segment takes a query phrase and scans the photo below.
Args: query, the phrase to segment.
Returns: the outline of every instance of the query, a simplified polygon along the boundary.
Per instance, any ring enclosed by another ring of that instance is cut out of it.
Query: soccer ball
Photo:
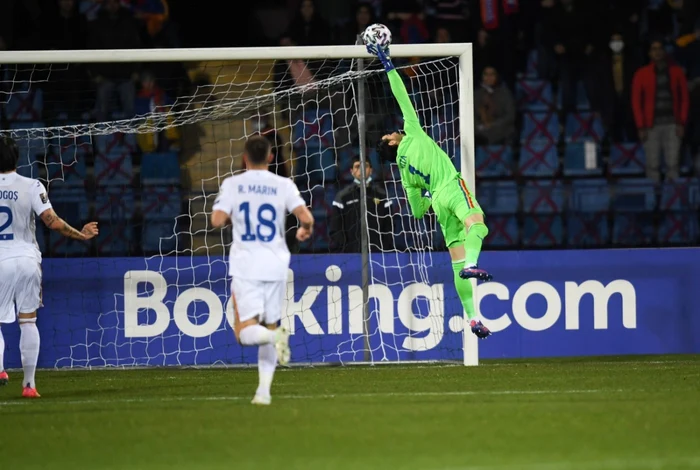
[[[392,37],[390,29],[382,24],[376,23],[378,24],[373,24],[367,27],[362,34],[362,39],[365,45],[376,45],[386,49],[391,43]]]

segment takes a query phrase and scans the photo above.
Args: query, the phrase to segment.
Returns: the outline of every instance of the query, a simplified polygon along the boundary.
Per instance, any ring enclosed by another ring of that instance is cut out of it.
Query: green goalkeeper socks
[[[455,287],[464,309],[466,312],[467,316],[470,320],[476,316],[476,313],[474,305],[473,292],[471,281],[467,279],[462,279],[459,275],[460,271],[466,266],[463,260],[462,260],[452,263]]]
[[[484,238],[488,235],[489,231],[485,224],[481,223],[473,223],[467,232],[464,246],[466,254],[466,267],[472,267],[477,265]]]

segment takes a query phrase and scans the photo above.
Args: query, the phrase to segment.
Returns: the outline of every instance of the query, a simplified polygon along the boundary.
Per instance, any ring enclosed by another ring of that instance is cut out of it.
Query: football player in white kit
[[[229,257],[229,274],[232,278],[231,288],[236,320],[234,332],[237,340],[243,346],[259,345],[258,356],[259,386],[251,403],[259,405],[269,405],[271,401],[270,389],[277,362],[284,366],[290,361],[289,334],[284,327],[279,327],[286,288],[291,255],[285,240],[285,221],[287,212],[294,214],[301,223],[295,237],[302,242],[312,235],[314,219],[293,181],[268,171],[268,166],[273,157],[270,142],[263,136],[253,136],[246,142],[244,153],[246,172],[224,179],[213,207],[211,222],[216,229],[233,223],[233,240]]]
[[[38,360],[40,339],[36,324],[38,308],[42,306],[41,289],[42,276],[41,265],[42,256],[35,237],[35,213],[51,229],[65,236],[79,240],[89,240],[98,234],[97,222],[87,223],[80,233],[56,215],[49,201],[46,190],[40,181],[24,177],[16,173],[16,169],[19,155],[17,146],[11,138],[0,135],[0,324],[19,321],[21,334],[19,345],[24,375],[22,397],[39,398],[35,382],[35,372]],[[0,329],[0,385],[8,384],[9,378],[3,364],[5,343]]]

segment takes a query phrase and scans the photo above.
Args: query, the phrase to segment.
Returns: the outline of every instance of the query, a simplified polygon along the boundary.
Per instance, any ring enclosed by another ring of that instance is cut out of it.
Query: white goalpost
[[[445,290],[453,290],[451,268],[437,251],[440,237],[433,217],[418,221],[407,216],[405,198],[395,169],[381,164],[371,150],[380,131],[401,125],[400,114],[386,82],[384,71],[362,45],[338,46],[54,51],[0,51],[0,105],[3,109],[3,133],[14,138],[20,147],[19,173],[43,180],[59,215],[76,224],[88,220],[105,220],[99,239],[87,248],[55,239],[42,229],[39,239],[46,265],[66,265],[64,276],[80,277],[97,268],[107,280],[78,285],[65,293],[45,286],[44,310],[52,319],[53,335],[43,333],[51,367],[105,367],[249,364],[256,360],[237,346],[231,330],[234,315],[225,274],[231,234],[210,229],[207,218],[220,182],[241,168],[241,151],[247,137],[264,129],[278,141],[279,165],[286,167],[319,220],[318,239],[300,247],[291,267],[284,321],[292,332],[292,361],[300,364],[409,362],[428,360],[456,360],[466,366],[479,365],[478,345],[459,302],[445,297]],[[425,130],[454,158],[470,188],[475,191],[474,86],[471,43],[391,46],[391,55],[408,86]],[[372,163],[374,175],[387,194],[386,226],[391,227],[391,251],[370,244],[373,229],[365,212],[363,242],[368,252],[368,263],[360,262],[360,254],[337,254],[332,235],[333,198],[342,186],[352,184],[348,165],[354,156]],[[65,71],[87,70],[93,79],[99,64],[141,64],[139,70],[159,70],[158,64],[184,64],[190,89],[164,89],[157,99],[140,93],[147,110],[96,118],[91,104],[82,103],[87,85]],[[45,116],[48,105],[53,109],[81,108],[82,114]],[[459,335],[460,342],[444,341],[446,335]],[[431,353],[437,348],[451,349],[443,354]]]

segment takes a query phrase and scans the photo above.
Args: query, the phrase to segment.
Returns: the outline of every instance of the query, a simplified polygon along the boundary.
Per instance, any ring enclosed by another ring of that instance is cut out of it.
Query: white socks
[[[4,337],[3,337],[1,329],[0,330],[0,372],[4,372],[4,360],[5,344]]]
[[[239,336],[241,344],[247,346],[268,344],[275,342],[276,335],[274,331],[257,324],[246,327],[242,329]]]
[[[20,345],[21,358],[24,374],[23,387],[27,387],[36,388],[35,379],[35,373],[38,359],[40,344],[40,340],[38,328],[34,322],[24,322],[20,324],[21,333],[19,347]]]
[[[274,344],[265,344],[260,346],[259,347],[258,361],[259,381],[259,385],[256,391],[256,396],[265,397],[270,397],[270,390],[277,363],[277,352]]]

